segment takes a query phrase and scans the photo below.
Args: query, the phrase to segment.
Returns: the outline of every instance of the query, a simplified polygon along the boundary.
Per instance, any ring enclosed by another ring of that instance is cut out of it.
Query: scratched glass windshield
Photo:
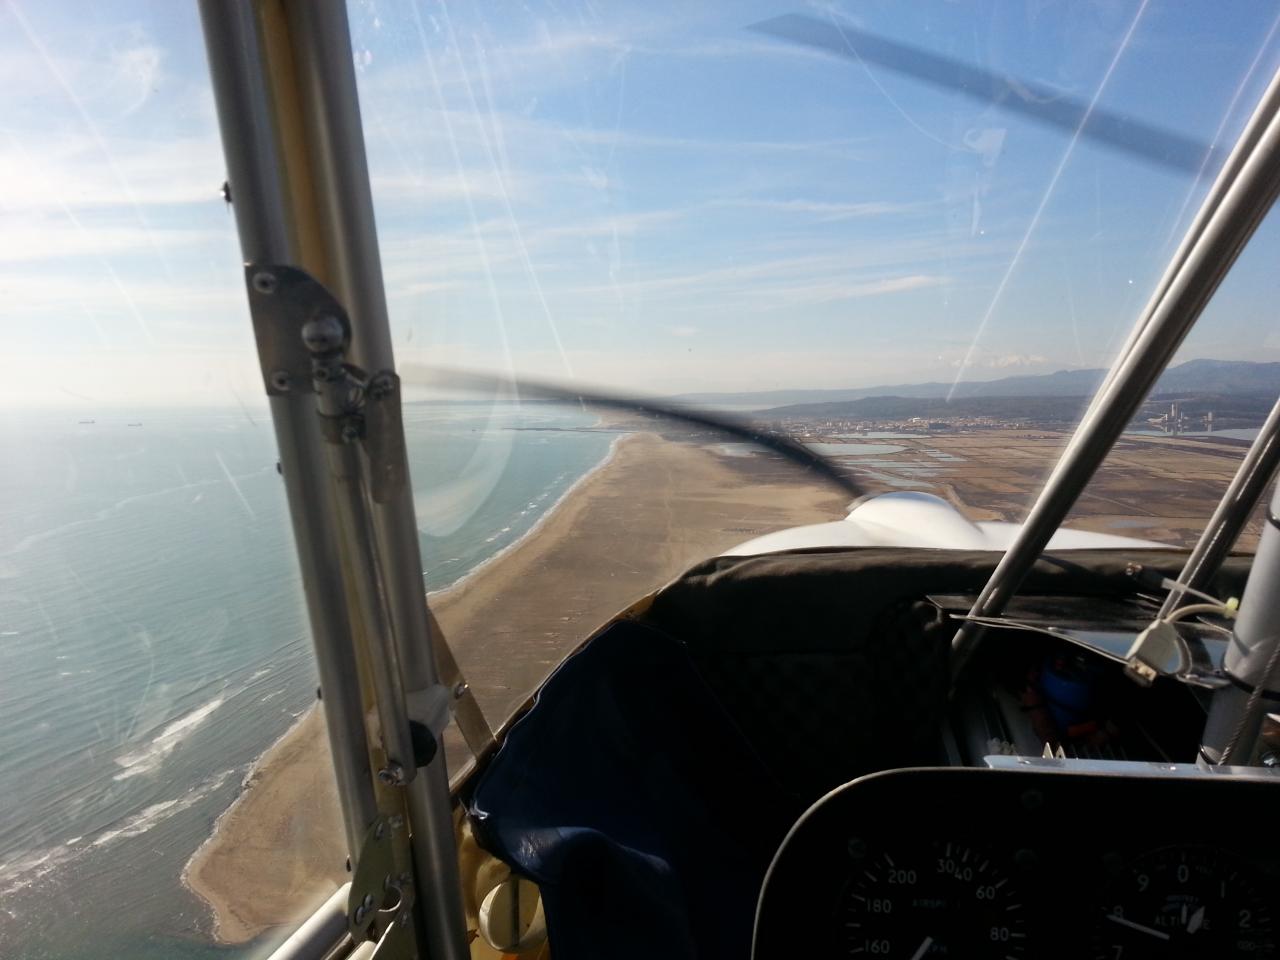
[[[726,414],[793,437],[840,466],[866,494],[924,494],[942,499],[984,537],[1021,520],[1164,270],[1280,59],[1274,6],[1148,0],[948,3],[448,4],[423,0],[362,0],[347,7],[397,360],[408,389],[405,416],[426,592],[491,725],[498,726],[558,661],[607,618],[697,561],[797,526],[842,520],[852,497],[735,438],[625,405],[542,401],[560,388]],[[0,264],[5,360],[0,396],[0,953],[7,957],[262,957],[345,876],[343,841],[319,711],[307,621],[251,326],[197,11],[193,4],[138,0],[107,5],[11,2],[1,9]],[[1080,530],[1183,546],[1193,541],[1280,390],[1280,348],[1270,310],[1280,296],[1276,223],[1266,222],[1069,520]],[[451,732],[451,763],[467,753]]]
[[[646,4],[642,10],[530,7],[495,18],[481,8],[387,2],[353,6],[353,35],[389,295],[400,360],[655,396],[734,413],[801,438],[852,470],[869,493],[924,492],[945,498],[973,522],[1020,521],[1138,316],[1278,61],[1273,9],[1164,3],[926,4],[852,3],[816,6]],[[1096,531],[1181,545],[1191,544],[1280,389],[1276,341],[1263,318],[1280,285],[1271,263],[1279,239],[1269,223],[1155,391],[1069,523]]]

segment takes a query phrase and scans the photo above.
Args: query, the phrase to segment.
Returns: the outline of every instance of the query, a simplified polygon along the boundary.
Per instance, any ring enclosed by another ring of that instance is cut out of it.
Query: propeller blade
[[[1091,113],[1087,105],[1045,85],[1009,77],[936,53],[876,35],[848,25],[801,14],[787,14],[748,26],[749,30],[860,63],[872,63],[1043,124],[1075,133],[1111,148],[1167,168],[1197,174],[1214,148],[1190,137],[1095,106]]]
[[[399,372],[403,383],[461,390],[478,390],[511,389],[522,398],[577,403],[660,416],[691,425],[715,430],[772,451],[828,480],[855,499],[861,499],[866,493],[855,480],[835,462],[815,452],[792,438],[764,429],[737,417],[669,404],[662,401],[521,378],[517,379],[495,374],[414,364],[402,366]]]

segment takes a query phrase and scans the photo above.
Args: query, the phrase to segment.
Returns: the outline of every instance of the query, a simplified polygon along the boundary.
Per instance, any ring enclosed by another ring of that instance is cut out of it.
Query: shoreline
[[[184,865],[179,877],[182,884],[206,909],[210,939],[219,945],[246,944],[269,931],[302,920],[348,878],[344,868],[345,838],[336,803],[335,787],[329,757],[323,712],[313,703],[253,761],[244,777],[240,793],[215,820],[209,834]],[[285,841],[294,863],[270,873],[271,882],[256,882],[252,901],[240,902],[202,874],[227,854],[263,860],[262,877],[267,877],[266,862],[286,849]],[[250,840],[256,849],[247,852],[242,845],[261,816],[263,807],[272,808],[288,828],[269,830],[267,836]],[[271,788],[283,785],[303,788],[286,791],[295,796],[281,797]],[[295,782],[282,782],[281,773],[288,769]],[[333,860],[330,848],[341,848],[341,855]],[[310,793],[313,806],[308,809],[305,802]]]
[[[542,528],[570,497],[598,473],[607,468],[615,459],[620,445],[635,434],[627,431],[614,437],[602,458],[589,468],[563,491],[541,514],[527,531],[466,571],[445,586],[425,592],[428,600],[445,601],[452,592],[465,587],[468,581],[483,573],[485,569],[499,561],[519,547]]]
[[[206,908],[209,915],[212,937],[218,943],[230,942],[222,939],[219,932],[219,914],[212,904],[193,884],[190,873],[208,847],[216,844],[225,823],[236,810],[241,800],[252,787],[255,778],[269,762],[275,750],[288,740],[301,736],[305,724],[317,710],[318,702],[313,702],[300,713],[287,728],[250,762],[241,781],[240,790],[230,804],[215,819],[210,828],[209,834],[192,853],[184,864],[179,876],[182,886]]]
[[[444,588],[429,593],[434,613],[483,709],[495,726],[579,642],[631,602],[658,587],[695,562],[751,537],[741,524],[763,522],[773,528],[839,517],[842,500],[834,488],[801,482],[780,483],[779,468],[760,457],[729,461],[700,443],[664,440],[653,433],[628,432],[615,437],[604,457],[566,489],[527,532]],[[214,942],[239,945],[302,919],[345,878],[345,847],[321,711],[312,707],[253,763],[242,790],[183,868],[182,884],[211,910]],[[333,829],[316,829],[316,822],[328,819]]]
[[[245,937],[242,929],[222,930],[227,925],[226,910],[215,891],[207,887],[198,876],[202,864],[217,854],[225,836],[224,829],[245,807],[256,782],[273,774],[278,752],[297,742],[308,741],[311,749],[328,749],[323,713],[314,701],[251,762],[241,782],[241,790],[227,807],[215,818],[208,835],[186,861],[180,873],[180,883],[207,910],[213,942],[221,944],[247,943],[253,936]],[[553,516],[572,496],[613,463],[622,444],[636,434],[624,431],[614,437],[602,457],[569,485],[541,514],[528,530],[442,588],[425,592],[429,602],[444,603],[453,594],[465,588],[467,583],[501,561],[546,526]],[[347,879],[344,874],[336,875],[325,896]],[[596,428],[609,426],[602,416],[595,424]],[[308,722],[319,727],[319,731],[307,729]]]

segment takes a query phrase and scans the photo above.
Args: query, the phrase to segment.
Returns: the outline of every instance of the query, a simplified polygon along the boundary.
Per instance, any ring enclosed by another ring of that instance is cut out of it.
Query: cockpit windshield
[[[1041,489],[1280,61],[1280,19],[1271,5],[1125,2],[709,3],[458,5],[425,0],[351,0],[348,13],[396,361],[405,382],[404,419],[426,593],[490,728],[499,728],[564,656],[608,618],[694,564],[733,550],[770,549],[780,531],[842,523],[853,504],[844,490],[749,441],[680,419],[696,409],[795,440],[836,464],[863,495],[910,494],[985,549],[1002,549]],[[13,3],[0,10],[0,174],[0,280],[6,371],[0,385],[0,947],[4,956],[262,957],[347,876],[296,556],[247,308],[227,178],[195,3]],[[1191,546],[1280,392],[1280,349],[1269,310],[1280,298],[1280,224],[1267,220],[1066,523],[1116,545]],[[471,759],[466,737],[452,727],[445,739],[452,770]],[[883,513],[858,529],[892,544]],[[644,403],[592,404],[593,390]],[[521,384],[563,387],[556,403]],[[1237,546],[1255,548],[1256,521]]]
[[[1020,520],[1151,292],[1277,62],[1274,11],[1234,9],[1227,15],[1174,4],[843,6],[786,12],[761,4],[607,12],[534,8],[506,17],[427,4],[371,5],[353,10],[353,36],[397,348],[402,359],[594,385],[745,413],[848,461],[874,490],[926,490],[952,498],[979,519]],[[1267,227],[1132,426],[1128,471],[1149,479],[1171,451],[1226,467],[1271,408],[1276,367],[1237,365],[1274,361],[1256,310],[1278,291],[1268,262],[1276,231]],[[1084,510],[1112,517],[1111,530],[1180,545],[1192,542],[1216,495],[1182,506],[1177,523],[1144,522],[1151,512],[1107,486]]]

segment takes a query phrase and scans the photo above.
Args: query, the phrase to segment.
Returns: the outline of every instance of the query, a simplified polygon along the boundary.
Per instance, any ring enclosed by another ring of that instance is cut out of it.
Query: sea
[[[267,955],[283,933],[241,949],[211,944],[209,910],[180,883],[182,867],[237,795],[253,761],[313,703],[316,678],[272,426],[265,410],[45,411],[0,418],[0,956],[9,960],[116,957],[238,960]],[[524,536],[572,485],[606,458],[614,437],[584,410],[546,405],[425,403],[406,405],[405,420],[427,591],[447,587]]]

